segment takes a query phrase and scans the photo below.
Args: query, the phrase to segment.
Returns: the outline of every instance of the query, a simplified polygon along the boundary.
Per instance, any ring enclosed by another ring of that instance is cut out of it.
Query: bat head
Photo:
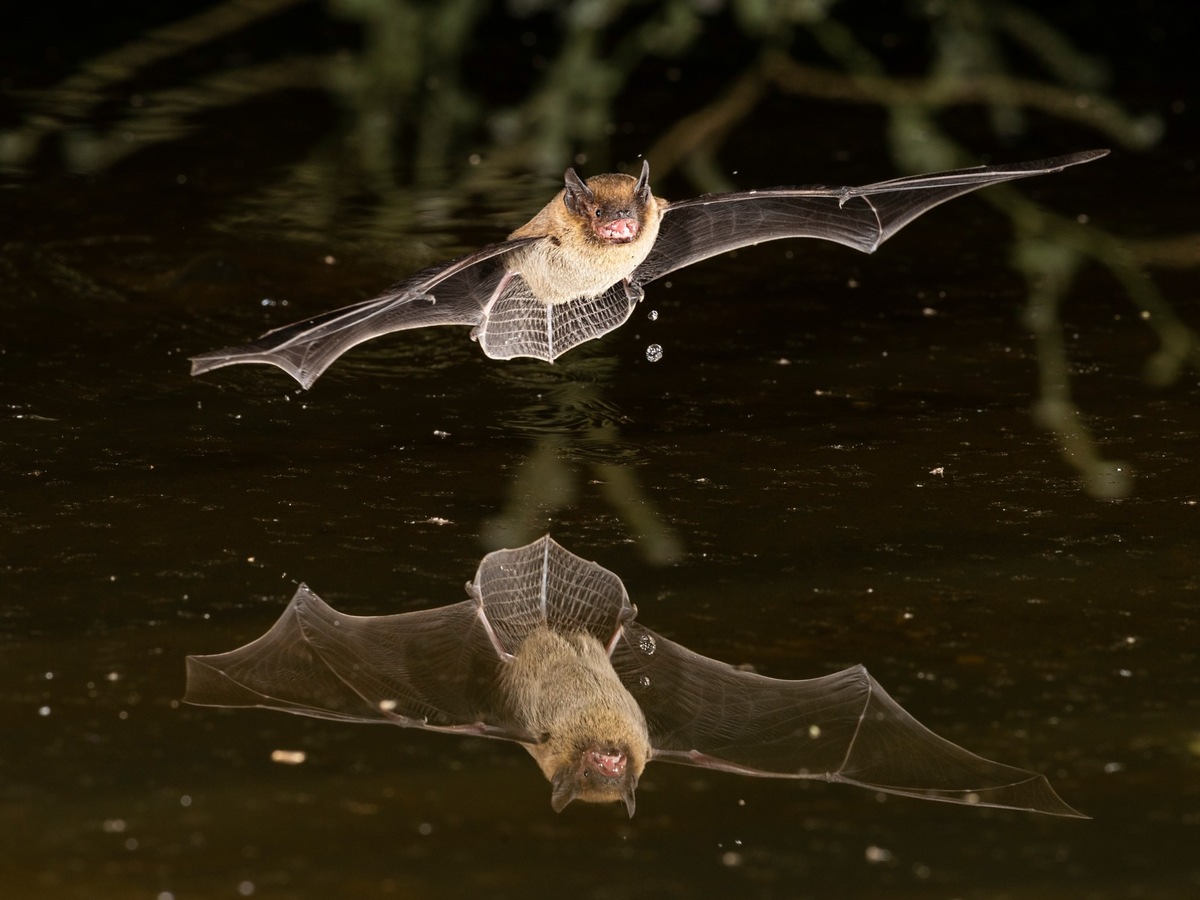
[[[652,200],[650,187],[648,162],[644,161],[639,178],[621,174],[605,174],[594,176],[584,183],[571,167],[564,174],[565,187],[563,195],[564,206],[586,227],[586,232],[595,239],[610,244],[629,243],[637,239],[644,224],[646,211]]]
[[[635,811],[635,794],[638,778],[637,767],[630,762],[629,753],[613,745],[591,744],[576,759],[562,766],[552,777],[552,808],[558,813],[574,800],[599,803],[620,801],[624,803],[631,818]]]

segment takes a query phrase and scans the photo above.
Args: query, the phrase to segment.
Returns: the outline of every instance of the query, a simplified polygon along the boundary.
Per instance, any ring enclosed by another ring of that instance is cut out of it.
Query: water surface
[[[278,161],[254,157],[262,111],[223,113],[224,133],[150,150],[85,176],[46,163],[15,178],[2,196],[12,231],[0,251],[4,428],[2,672],[4,872],[14,896],[114,898],[529,896],[971,897],[1192,897],[1200,885],[1194,848],[1200,824],[1200,697],[1195,634],[1200,573],[1200,391],[1194,367],[1163,389],[1142,378],[1158,339],[1114,279],[1095,263],[1082,267],[1055,322],[1085,440],[1068,442],[1034,415],[1043,376],[1057,364],[1022,324],[1028,286],[1009,266],[1009,222],[975,198],[940,207],[870,258],[815,242],[763,245],[657,283],[628,325],[554,364],[490,361],[456,327],[394,335],[353,350],[306,393],[275,369],[239,366],[191,380],[185,357],[365,296],[430,260],[497,238],[544,202],[552,183],[507,185],[485,195],[445,188],[440,210],[346,211],[338,228],[275,227],[247,198],[249,184],[274,177]],[[227,651],[266,631],[302,580],[341,610],[376,615],[456,602],[483,553],[545,533],[621,575],[646,624],[702,653],[779,677],[809,677],[861,662],[923,723],[978,754],[1045,773],[1065,799],[1094,818],[1084,822],[883,797],[845,787],[747,779],[659,764],[644,774],[634,820],[615,807],[550,811],[548,785],[516,745],[181,704],[185,654]],[[1160,209],[1119,203],[1135,163],[1118,157],[1020,188],[1050,208],[1113,231],[1152,232]],[[1167,269],[1156,282],[1184,323],[1200,321],[1192,278]],[[271,108],[277,122],[302,122],[312,106],[286,97]],[[816,151],[802,162],[832,181],[844,162]],[[302,207],[312,198],[296,183],[265,208]],[[304,750],[303,766],[272,764],[274,749]],[[760,187],[768,176],[742,170],[737,183]],[[1195,189],[1167,163],[1166,184]]]

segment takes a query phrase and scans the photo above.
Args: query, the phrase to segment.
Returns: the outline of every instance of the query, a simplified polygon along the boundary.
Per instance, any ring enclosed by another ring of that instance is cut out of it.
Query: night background
[[[1200,888],[1200,670],[1200,383],[1195,70],[1188,6],[1157,3],[870,2],[247,1],[46,5],[9,10],[0,44],[0,574],[0,821],[5,897],[89,898],[615,896],[707,897],[1192,898]],[[182,704],[185,656],[230,651],[268,630],[301,581],[346,613],[379,615],[458,603],[483,554],[546,534],[620,576],[646,625],[700,653],[779,678],[810,678],[860,663],[925,726],[981,756],[1040,772],[1088,821],[885,797],[849,787],[651,764],[638,790],[638,812],[574,804],[556,816],[539,770],[516,744]],[[272,367],[238,366],[191,379],[186,358],[373,295],[415,270],[503,238],[560,190],[563,170],[635,172],[646,157],[658,196],[803,184],[854,185],[962,166],[1032,160],[1104,146],[1106,159],[955,200],[915,221],[871,257],[820,241],[775,241],[707,261],[652,284],[629,323],[555,362],[489,360],[459,327],[407,331],[370,341],[338,360],[309,392]],[[304,753],[300,766],[272,762],[274,750]]]

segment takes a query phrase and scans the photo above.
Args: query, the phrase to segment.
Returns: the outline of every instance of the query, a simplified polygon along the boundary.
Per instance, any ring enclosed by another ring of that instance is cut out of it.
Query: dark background
[[[937,5],[842,2],[808,18],[755,19],[752,4],[629,3],[585,27],[589,4],[376,4],[354,19],[340,7],[302,2],[209,37],[194,16],[256,5],[135,4],[19,10],[0,40],[0,397],[0,574],[0,720],[0,860],[13,896],[124,898],[607,895],[800,897],[1193,897],[1197,889],[1197,722],[1198,460],[1194,66],[1185,7],[1167,4]],[[301,579],[341,610],[374,615],[457,602],[483,553],[549,532],[567,548],[620,574],[647,625],[703,653],[783,678],[807,678],[860,662],[922,723],[979,754],[1042,772],[1090,822],[883,798],[841,786],[747,779],[657,764],[646,771],[634,820],[614,807],[549,810],[547,785],[518,746],[181,704],[184,655],[230,650],[269,628]],[[1094,164],[938,208],[869,257],[817,242],[772,243],[698,266],[652,288],[630,324],[552,365],[487,360],[460,328],[405,332],[356,348],[305,393],[277,370],[243,366],[190,380],[185,357],[372,294],[407,272],[502,236],[551,197],[565,168],[630,171],[648,153],[659,195],[793,183],[866,183],[910,171],[952,140],[961,163],[1028,159],[1104,145],[1114,154]],[[939,69],[1009,81],[1014,102],[919,108],[920,118],[871,96],[833,98],[868,65],[899,86]],[[799,91],[770,80],[736,116],[720,121],[721,102],[768,52],[809,68]],[[1033,16],[1086,58],[1057,71],[994,23],[1014,11]],[[1037,101],[1031,83],[1111,116],[1080,120]],[[99,58],[127,73],[73,82]],[[303,766],[273,765],[272,749],[304,749]],[[1022,202],[1062,219],[1040,229]],[[706,143],[688,120],[720,127]]]

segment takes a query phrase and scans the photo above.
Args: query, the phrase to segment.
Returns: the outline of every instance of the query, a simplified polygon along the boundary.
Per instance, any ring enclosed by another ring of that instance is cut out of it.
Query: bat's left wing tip
[[[249,352],[241,348],[231,348],[190,357],[190,375],[195,377],[223,367],[238,364],[261,364],[272,365],[287,373],[305,390],[310,389],[324,369],[316,371],[295,366],[291,361],[276,354],[263,354],[255,352]]]
[[[189,358],[190,366],[190,374],[194,377],[229,364],[224,355],[214,354],[205,354]]]
[[[1094,161],[1110,155],[1111,150],[1107,148],[1099,148],[1090,150],[1073,153],[1047,160],[1048,163],[1056,164],[1059,169],[1075,165],[1082,164]]]

